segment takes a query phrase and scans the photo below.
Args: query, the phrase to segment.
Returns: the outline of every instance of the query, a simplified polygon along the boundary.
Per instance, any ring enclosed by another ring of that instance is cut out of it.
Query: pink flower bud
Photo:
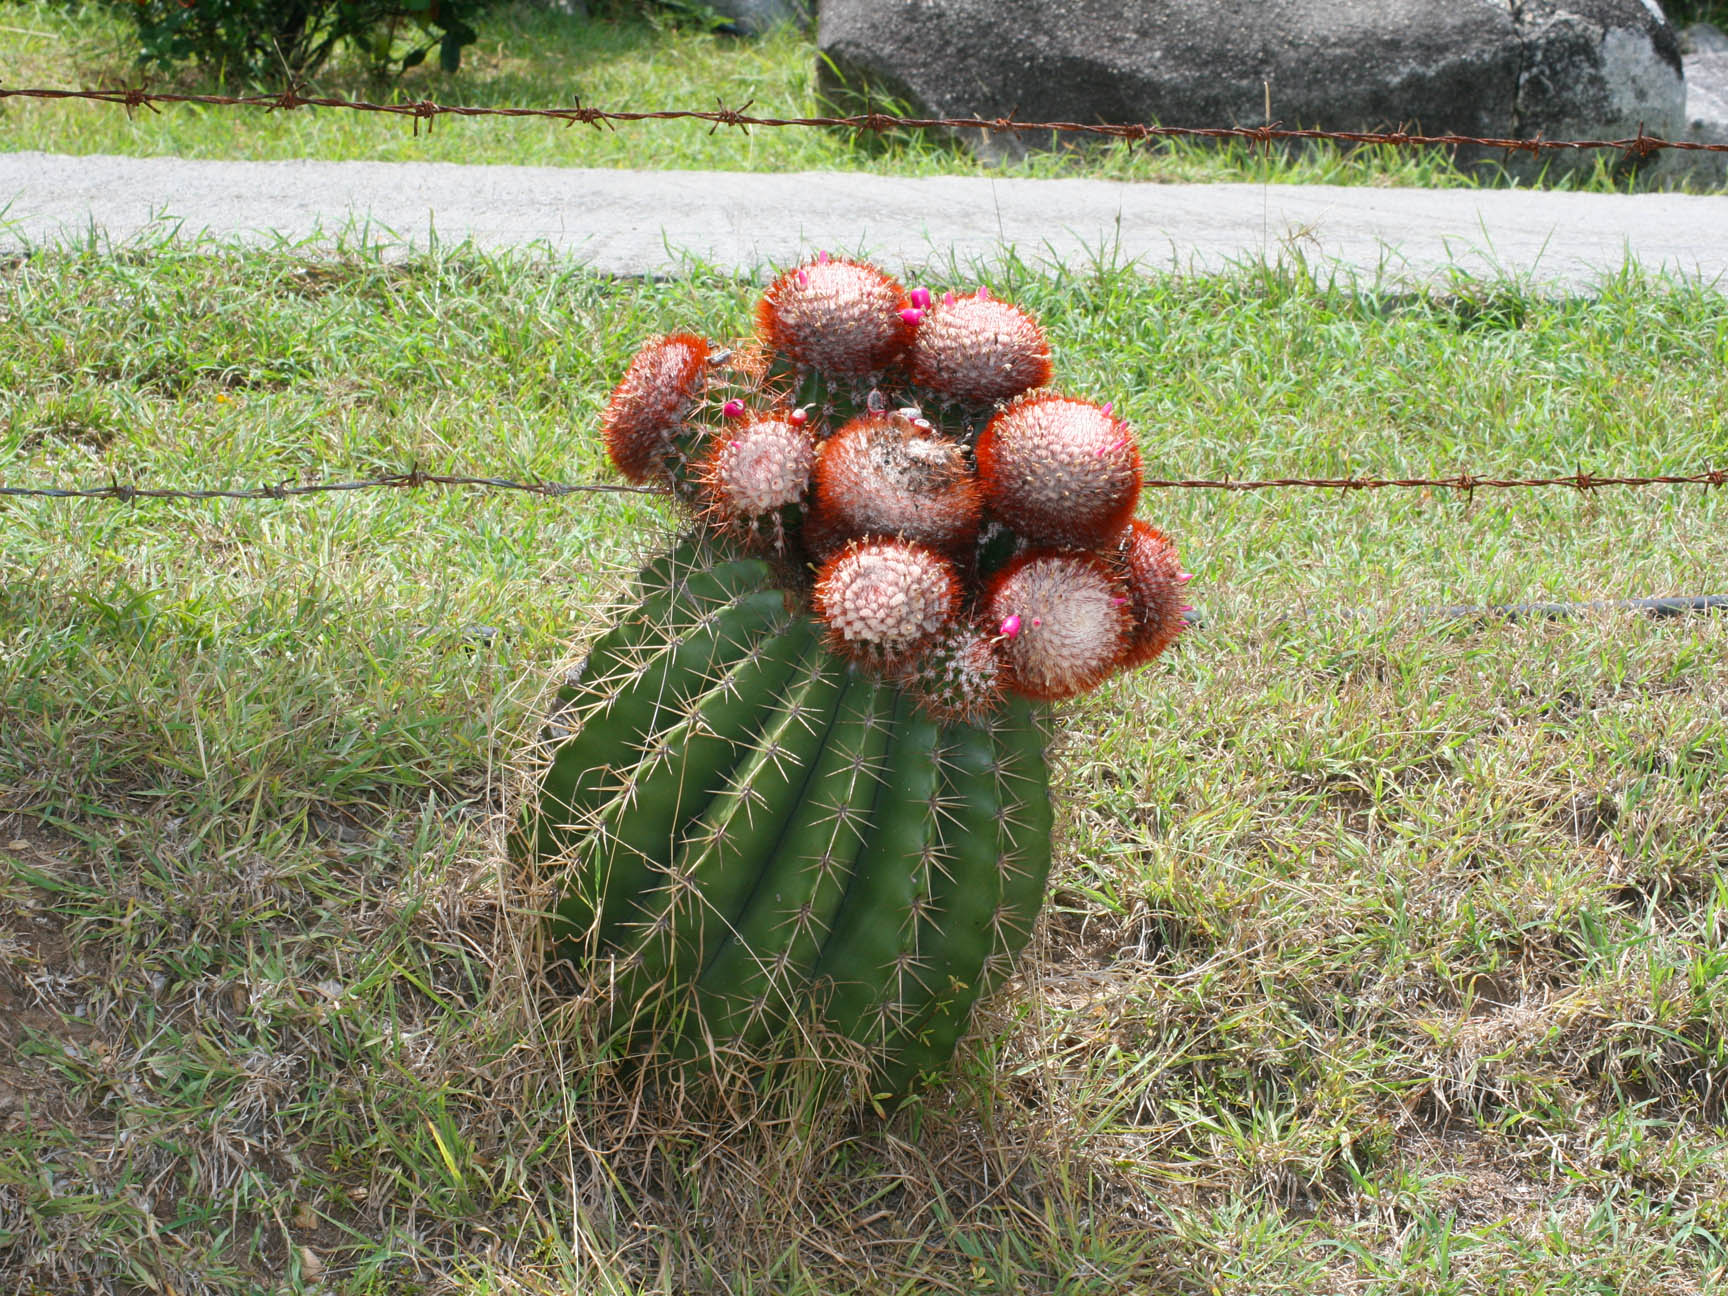
[[[1179,571],[1176,576],[1177,582],[1186,583],[1190,581],[1194,578],[1194,574],[1186,571]]]
[[[1000,626],[1000,633],[1004,638],[1013,639],[1021,632],[1021,620],[1017,613],[1004,618]]]
[[[912,290],[909,295],[909,299],[912,306],[921,310],[929,310],[932,305],[932,296],[929,290],[923,287],[919,287]]]
[[[1186,615],[1195,611],[1194,605],[1182,605],[1179,610],[1182,614]]]
[[[951,305],[955,303],[957,299],[954,291],[948,291],[944,293],[942,301],[944,305]]]
[[[788,414],[787,418],[789,422],[796,426],[802,426],[807,423],[809,416],[807,409],[800,408],[792,411]]]
[[[982,300],[991,300],[991,295],[989,289],[985,286],[981,285],[976,292],[977,299]]]
[[[1114,605],[1118,607],[1126,606],[1129,602],[1128,598],[1124,596],[1114,596],[1112,600]]]
[[[816,262],[819,265],[824,265],[828,263],[830,259],[828,252],[826,250],[822,250],[817,253]]]
[[[918,326],[924,315],[923,310],[913,307],[901,310],[898,315],[905,323],[911,326]]]
[[[1113,414],[1113,401],[1107,401],[1102,407],[1102,411],[1105,415],[1109,415]]]
[[[742,417],[747,409],[742,400],[734,398],[726,401],[722,407],[722,415],[730,420]]]
[[[1040,628],[1042,624],[1042,619],[1038,617],[1033,617],[1031,621],[1031,626],[1035,629]]]
[[[809,284],[809,277],[806,271],[800,268],[796,273],[795,277],[798,288],[807,288]]]

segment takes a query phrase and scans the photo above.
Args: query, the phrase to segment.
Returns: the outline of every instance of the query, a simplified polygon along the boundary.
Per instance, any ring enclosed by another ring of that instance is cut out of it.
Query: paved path
[[[903,270],[957,258],[961,265],[993,261],[1011,247],[1025,259],[1081,265],[1096,257],[1134,259],[1145,267],[1208,271],[1299,254],[1321,274],[1336,270],[1360,282],[1430,280],[1456,267],[1475,273],[1512,273],[1562,287],[1587,287],[1627,262],[1728,286],[1728,196],[1616,195],[1237,184],[1167,185],[1081,180],[906,179],[835,173],[778,174],[591,170],[422,163],[232,162],[0,153],[0,249],[87,236],[93,227],[115,243],[167,229],[226,238],[330,241],[358,229],[403,247],[470,238],[489,248],[541,244],[612,274],[675,273],[689,255],[727,269],[754,270],[820,247],[869,254]]]

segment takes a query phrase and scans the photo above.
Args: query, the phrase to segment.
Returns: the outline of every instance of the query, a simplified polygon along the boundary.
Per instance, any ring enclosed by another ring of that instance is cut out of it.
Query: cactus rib
[[[753,750],[684,835],[669,872],[660,919],[647,928],[631,951],[613,991],[616,1000],[643,1021],[667,994],[688,986],[709,957],[728,939],[761,872],[761,861],[770,857],[784,829],[783,808],[799,794],[818,755],[845,680],[845,670],[825,652],[806,651],[784,697],[769,710]]]
[[[764,1040],[805,987],[799,969],[809,970],[840,902],[866,836],[890,726],[891,688],[851,674],[802,795],[731,936],[714,955],[698,980],[693,1015],[678,1046],[679,1053],[699,1052],[722,1041],[750,1046]]]
[[[916,923],[912,911],[931,865],[938,777],[934,754],[939,729],[903,696],[896,705],[896,730],[874,822],[874,835],[862,854],[816,968],[826,1023],[842,1038],[882,1043],[889,1032],[880,1028],[865,1031],[870,1017],[891,1011],[899,998],[898,972],[910,950]]]
[[[883,1092],[902,1093],[914,1079],[925,1055],[925,1040],[951,1020],[964,1024],[977,993],[981,972],[992,945],[992,923],[1001,900],[1002,886],[998,867],[1003,806],[996,777],[997,745],[989,726],[955,725],[945,728],[937,763],[940,774],[939,796],[945,812],[939,826],[939,866],[932,873],[930,894],[915,916],[910,955],[905,958],[898,1004],[898,1029],[891,1033],[881,1074]]]
[[[658,560],[637,581],[648,597],[592,646],[578,682],[561,687],[557,704],[576,709],[577,731],[559,743],[544,774],[538,796],[527,801],[511,845],[518,857],[555,858],[573,844],[601,804],[601,795],[614,770],[630,756],[630,748],[652,730],[668,680],[675,670],[715,669],[745,646],[735,637],[717,633],[724,612],[745,595],[768,588],[772,575],[767,565],[755,560],[731,561],[690,568]],[[658,565],[665,573],[666,584],[649,576]]]
[[[993,922],[993,945],[986,963],[981,993],[988,994],[1006,978],[1031,936],[1042,904],[1052,862],[1051,842],[1054,819],[1047,755],[1046,708],[1017,698],[997,725],[997,787],[1003,806],[1001,829],[1007,844],[1001,860],[1002,898]]]
[[[805,617],[789,618],[776,591],[762,591],[739,604],[739,633],[752,637],[746,653],[717,681],[701,675],[678,723],[651,736],[616,784],[614,796],[589,838],[582,874],[600,880],[605,897],[597,925],[601,946],[628,947],[628,927],[641,916],[641,900],[663,880],[682,832],[706,807],[739,760],[770,699],[781,690],[814,640]]]
[[[556,845],[556,854],[541,855],[543,860],[574,857],[574,885],[559,902],[555,939],[559,944],[589,935],[600,912],[595,902],[604,896],[606,911],[615,914],[635,897],[614,892],[608,873],[592,871],[594,852],[605,849],[629,802],[649,769],[639,768],[646,750],[662,753],[661,766],[675,749],[676,738],[690,728],[685,709],[696,706],[705,681],[751,660],[762,642],[786,623],[781,593],[765,588],[702,618],[700,628],[650,660],[611,703],[588,717],[581,732],[566,745],[575,751],[561,766],[556,758],[542,788],[540,830]],[[616,881],[632,875],[621,869]]]
[[[926,985],[934,992],[889,1051],[890,1062],[883,1069],[884,1091],[896,1095],[910,1091],[922,1076],[944,1067],[969,1021],[973,1004],[1000,984],[1030,936],[1041,904],[1051,862],[1050,831],[1052,822],[1043,728],[1032,706],[1017,698],[1007,714],[987,729],[964,735],[949,780],[957,799],[955,827],[964,833],[967,823],[989,820],[998,826],[990,841],[999,848],[989,861],[995,903],[981,914],[975,901],[964,901],[965,915],[954,914],[952,929],[944,933],[948,962],[927,969]],[[988,733],[982,745],[971,739]]]

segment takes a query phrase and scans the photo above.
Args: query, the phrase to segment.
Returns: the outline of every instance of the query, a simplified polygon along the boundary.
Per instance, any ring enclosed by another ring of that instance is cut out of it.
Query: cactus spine
[[[1112,409],[1050,391],[1049,345],[1032,317],[984,292],[935,300],[859,262],[822,256],[778,276],[757,308],[758,338],[725,351],[684,333],[654,339],[633,362],[608,407],[602,430],[615,463],[632,479],[658,481],[694,514],[695,530],[638,575],[630,606],[562,685],[536,748],[537,774],[511,840],[517,862],[551,891],[552,949],[599,1005],[618,1046],[655,1065],[704,1067],[726,1077],[794,1052],[863,1057],[873,1093],[899,1098],[946,1065],[978,1002],[1010,974],[1037,921],[1051,860],[1046,703],[1074,695],[1162,653],[1180,630],[1182,573],[1171,540],[1132,517],[1142,467],[1131,429]]]

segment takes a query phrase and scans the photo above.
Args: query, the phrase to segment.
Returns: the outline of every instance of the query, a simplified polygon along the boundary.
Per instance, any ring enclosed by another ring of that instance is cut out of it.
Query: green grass
[[[1728,30],[1728,4],[1721,0],[1673,0],[1662,7],[1676,27],[1682,27],[1697,22],[1708,22]]]
[[[95,103],[10,100],[0,105],[0,149],[250,159],[412,160],[576,166],[785,171],[837,169],[900,175],[959,174],[1092,177],[1144,181],[1225,180],[1449,187],[1522,182],[1491,167],[1461,170],[1440,153],[1406,149],[1315,147],[1295,157],[1179,141],[1038,152],[1011,166],[991,167],[949,140],[908,131],[861,139],[845,131],[761,127],[748,134],[689,121],[624,124],[612,131],[572,127],[549,121],[441,118],[429,132],[410,122],[335,110],[282,112],[187,106],[133,112]],[[633,21],[581,21],[518,5],[491,12],[455,76],[422,65],[394,83],[375,83],[357,60],[332,63],[312,89],[321,93],[364,99],[434,100],[480,106],[568,107],[575,101],[616,111],[749,105],[759,115],[801,116],[827,112],[814,93],[815,50],[810,40],[788,33],[761,41],[746,41]],[[16,0],[0,13],[0,82],[12,86],[113,86],[137,83],[131,27],[114,8]],[[1552,177],[1553,187],[1609,191],[1633,183],[1613,170],[1618,159],[1604,154],[1590,167]],[[189,73],[152,79],[156,88],[218,91],[210,80]]]
[[[630,560],[662,543],[671,519],[640,498],[367,493],[282,503],[0,501],[0,1288],[11,1291],[639,1292],[1721,1293],[1728,1290],[1728,624],[1723,618],[1438,624],[1409,614],[1430,605],[1728,591],[1728,493],[1662,489],[1597,493],[1155,495],[1142,513],[1179,538],[1206,626],[1163,662],[1072,707],[1054,898],[1026,978],[1000,1000],[954,1085],[887,1123],[846,1111],[783,1124],[652,1129],[589,1101],[581,1046],[546,1038],[526,1010],[509,951],[525,920],[500,905],[496,813],[532,700]],[[362,248],[334,258],[170,246],[39,253],[0,270],[0,482],[248,484],[407,466],[579,480],[603,476],[591,429],[607,388],[644,334],[691,326],[721,337],[747,326],[753,287],[700,270],[666,283],[605,281],[551,261],[454,251],[395,264]],[[1507,282],[1404,295],[1341,292],[1271,271],[1223,279],[1146,278],[1101,264],[1053,275],[1010,264],[990,284],[1043,316],[1067,387],[1118,401],[1159,474],[1672,471],[1728,462],[1728,305],[1717,295],[1625,276],[1588,299],[1546,300]]]

